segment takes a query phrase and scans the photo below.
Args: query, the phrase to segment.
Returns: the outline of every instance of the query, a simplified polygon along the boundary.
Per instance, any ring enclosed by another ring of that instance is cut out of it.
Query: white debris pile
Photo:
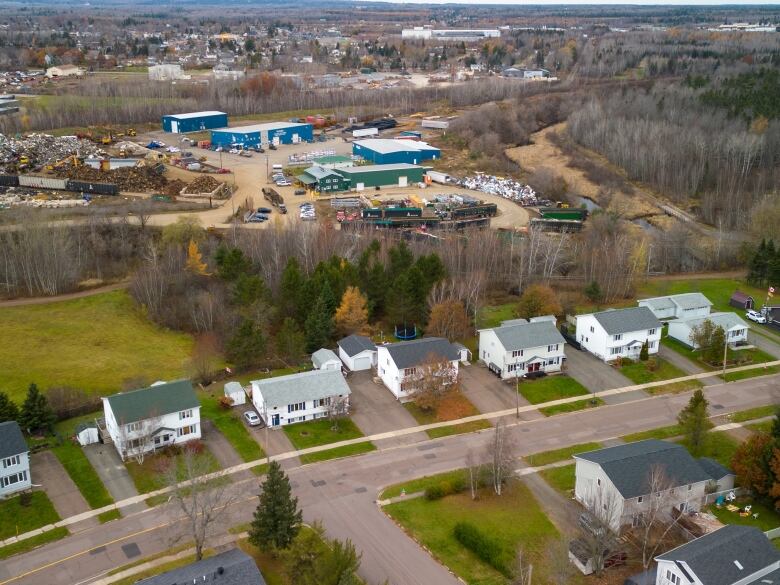
[[[479,173],[477,175],[461,179],[458,183],[462,186],[474,190],[502,197],[516,202],[524,206],[531,206],[536,205],[540,202],[533,188],[527,185],[510,178],[505,178]]]
[[[72,136],[57,137],[44,134],[32,134],[19,138],[4,135],[0,134],[0,172],[17,171],[23,157],[27,158],[26,167],[33,168],[51,164],[75,154],[80,157],[102,157],[107,154],[92,142]]]
[[[0,209],[15,207],[50,208],[76,207],[87,206],[90,202],[88,198],[74,199],[72,194],[60,194],[42,193],[36,190],[20,187],[9,187],[7,188],[0,188]]]
[[[330,156],[334,156],[336,153],[334,149],[326,149],[322,150],[317,150],[294,154],[289,155],[288,160],[291,163],[310,162],[319,158]]]

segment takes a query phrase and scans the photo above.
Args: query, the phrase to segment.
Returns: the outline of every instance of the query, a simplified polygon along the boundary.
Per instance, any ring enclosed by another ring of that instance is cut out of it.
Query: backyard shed
[[[92,422],[84,422],[77,425],[75,429],[75,435],[79,445],[84,446],[99,442],[99,432],[96,424],[93,420]]]
[[[379,165],[386,165],[396,163],[419,164],[426,160],[437,159],[441,156],[441,150],[421,141],[385,139],[368,139],[353,141],[353,154]]]
[[[212,145],[226,147],[233,145],[241,145],[245,147],[252,147],[269,144],[295,144],[305,141],[309,142],[313,140],[313,124],[286,122],[272,122],[259,124],[220,129],[211,132],[211,139]]]
[[[312,362],[314,367],[319,370],[335,370],[340,371],[342,366],[341,359],[331,350],[322,348],[312,354]]]
[[[201,131],[224,127],[228,125],[228,117],[226,113],[217,111],[204,111],[200,112],[195,112],[162,116],[162,127],[165,132],[175,133],[184,133]]]
[[[733,294],[730,299],[729,304],[734,307],[746,310],[753,309],[755,305],[753,297],[741,291],[737,290]]]
[[[387,164],[358,166],[336,169],[339,174],[349,181],[350,188],[360,192],[367,188],[391,186],[405,187],[422,181],[425,171],[423,167],[405,163]]]
[[[246,394],[242,386],[239,382],[232,381],[226,383],[224,386],[224,395],[232,400],[232,405],[243,405],[246,401]]]

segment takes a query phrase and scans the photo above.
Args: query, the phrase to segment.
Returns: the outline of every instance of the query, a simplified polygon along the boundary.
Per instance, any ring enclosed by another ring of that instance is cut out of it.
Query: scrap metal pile
[[[21,167],[33,169],[54,163],[75,154],[80,157],[103,157],[107,154],[92,142],[74,137],[56,137],[44,134],[31,134],[25,137],[16,138],[0,134],[0,172],[15,172]]]
[[[56,172],[57,176],[82,181],[116,184],[121,191],[140,193],[141,192],[158,191],[166,188],[168,180],[152,167],[145,166],[120,168],[108,171],[104,171],[86,166],[68,166]]]
[[[51,192],[43,193],[36,189],[32,189],[24,187],[0,187],[0,209],[15,207],[52,208],[87,206],[90,201],[88,197],[77,198],[72,193],[64,192]]]
[[[541,203],[534,189],[529,186],[512,179],[499,177],[478,173],[477,175],[461,179],[458,184],[469,189],[499,196],[516,202],[524,206],[533,206]]]

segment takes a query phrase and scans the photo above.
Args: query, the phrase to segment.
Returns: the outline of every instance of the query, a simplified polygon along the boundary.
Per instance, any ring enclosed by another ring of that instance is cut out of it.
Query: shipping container
[[[357,129],[352,132],[353,137],[357,138],[360,137],[365,137],[369,136],[378,135],[379,131],[378,128],[373,127],[369,128]]]
[[[382,218],[382,208],[369,208],[367,209],[363,209],[361,215],[364,218]]]
[[[385,208],[383,211],[383,217],[387,218],[410,217],[422,217],[422,209],[414,207],[399,207],[397,208]]]
[[[452,218],[457,219],[473,217],[491,217],[497,214],[497,204],[483,204],[479,205],[460,207],[452,210]]]
[[[62,179],[50,177],[46,177],[27,175],[22,175],[18,178],[20,187],[21,186],[43,189],[66,190],[67,188],[67,179]]]
[[[434,182],[442,184],[446,184],[450,182],[451,178],[448,174],[441,172],[429,170],[426,174]]]
[[[19,186],[19,177],[16,175],[0,175],[0,186],[8,187],[12,187]]]
[[[97,194],[104,195],[117,195],[119,192],[118,186],[114,184],[80,181],[72,180],[67,180],[67,189],[76,192]]]

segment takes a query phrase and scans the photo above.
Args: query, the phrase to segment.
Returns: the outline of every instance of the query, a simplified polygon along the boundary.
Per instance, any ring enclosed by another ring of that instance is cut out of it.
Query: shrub
[[[437,500],[449,495],[460,493],[466,489],[466,483],[464,479],[460,478],[458,479],[452,479],[440,482],[427,487],[424,493],[425,498],[429,500]]]
[[[26,507],[30,506],[32,502],[32,491],[25,491],[20,494],[19,502],[21,506]]]
[[[502,544],[492,537],[484,533],[471,523],[462,521],[457,523],[454,528],[454,536],[458,542],[473,553],[484,562],[508,577],[511,573],[511,561],[508,557],[508,553]]]
[[[224,409],[229,409],[233,406],[233,402],[234,402],[232,398],[228,396],[221,396],[218,401],[219,402],[219,406]]]

